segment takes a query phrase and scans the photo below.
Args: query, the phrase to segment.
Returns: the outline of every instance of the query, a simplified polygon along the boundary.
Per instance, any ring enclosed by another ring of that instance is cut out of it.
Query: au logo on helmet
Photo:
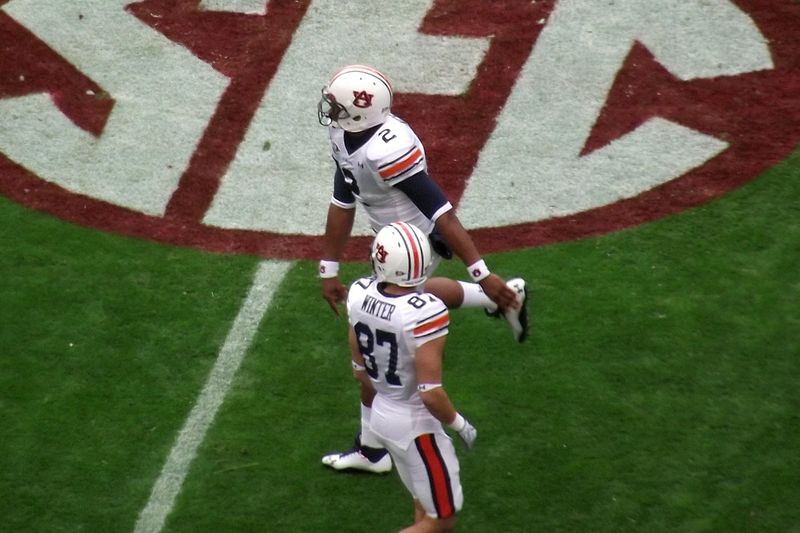
[[[372,104],[372,100],[374,95],[363,90],[361,91],[353,91],[354,98],[353,105],[360,108],[369,108]]]
[[[386,251],[384,246],[381,244],[379,244],[376,249],[375,254],[376,259],[380,263],[385,263],[386,261],[386,257],[388,256],[388,252]]]

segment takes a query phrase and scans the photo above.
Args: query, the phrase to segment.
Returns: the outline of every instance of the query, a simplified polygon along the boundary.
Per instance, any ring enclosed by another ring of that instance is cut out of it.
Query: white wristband
[[[462,415],[456,412],[456,416],[453,422],[448,425],[449,428],[457,432],[463,430],[466,424],[466,421]]]
[[[482,280],[489,276],[490,272],[484,260],[480,259],[471,265],[467,267],[468,272],[473,281],[477,283]]]
[[[339,262],[335,261],[321,260],[319,264],[319,278],[334,278],[338,276]]]

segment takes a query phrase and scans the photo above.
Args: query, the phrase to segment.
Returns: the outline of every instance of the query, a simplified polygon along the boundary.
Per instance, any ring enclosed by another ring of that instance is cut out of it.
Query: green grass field
[[[515,346],[504,324],[472,311],[453,311],[444,378],[454,402],[479,428],[476,450],[461,456],[465,501],[459,529],[468,532],[579,531],[699,532],[704,531],[800,531],[800,194],[800,152],[744,187],[705,206],[640,227],[596,238],[490,256],[487,261],[501,276],[524,275],[532,285],[533,332],[529,343]],[[71,225],[0,199],[0,492],[0,531],[131,532],[179,431],[196,400],[252,280],[258,258],[207,254],[105,234]],[[190,470],[164,531],[389,532],[411,522],[411,502],[397,477],[333,473],[319,463],[322,454],[349,445],[358,424],[357,388],[350,376],[344,319],[335,319],[320,296],[314,263],[298,262],[287,275]],[[367,271],[367,264],[348,264],[342,272],[348,280]],[[437,273],[462,278],[463,266],[453,261]]]

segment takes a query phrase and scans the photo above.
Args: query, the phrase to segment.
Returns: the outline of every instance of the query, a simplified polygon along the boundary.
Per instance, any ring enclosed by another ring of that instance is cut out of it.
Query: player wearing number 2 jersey
[[[459,464],[452,441],[443,428],[443,424],[454,430],[469,449],[473,446],[478,431],[454,409],[442,384],[443,351],[449,326],[448,309],[440,299],[431,294],[417,291],[426,278],[432,254],[426,235],[411,224],[396,221],[379,230],[373,244],[371,255],[375,277],[358,279],[348,291],[347,307],[350,330],[349,336],[354,374],[363,386],[375,391],[368,431],[362,435],[362,445],[369,450],[379,447],[387,448],[396,465],[399,476],[414,499],[415,524],[403,531],[449,531],[455,525],[456,513],[462,508],[463,494],[459,473]]]
[[[364,207],[372,229],[376,232],[389,223],[400,220],[413,224],[429,235],[434,229],[436,220],[443,214],[451,210],[452,206],[432,180],[424,175],[427,171],[425,153],[422,144],[408,125],[400,119],[390,114],[378,128],[372,139],[350,153],[345,138],[347,132],[339,128],[331,128],[330,133],[333,156],[337,166],[331,203],[344,209],[355,209],[357,199]]]
[[[347,291],[338,277],[339,260],[352,230],[356,206],[360,205],[366,212],[372,230],[377,232],[390,223],[398,220],[413,224],[426,234],[435,253],[431,263],[431,272],[441,258],[450,258],[454,253],[463,261],[471,278],[471,283],[439,277],[428,279],[425,291],[436,295],[448,308],[473,307],[486,309],[490,314],[505,317],[516,340],[522,342],[527,336],[527,288],[524,280],[518,278],[507,281],[490,272],[469,235],[456,216],[452,205],[428,173],[424,147],[410,126],[391,113],[392,85],[382,73],[362,65],[352,65],[338,70],[323,89],[318,111],[320,123],[328,127],[332,158],[335,163],[333,195],[329,206],[319,272],[322,282],[322,294],[334,312],[339,313],[337,305],[344,300]],[[347,452],[325,455],[323,463],[336,469],[354,468],[380,473],[391,469],[390,459],[377,453],[366,458],[357,439],[355,448]],[[370,416],[371,390],[364,389],[361,397],[362,431]]]

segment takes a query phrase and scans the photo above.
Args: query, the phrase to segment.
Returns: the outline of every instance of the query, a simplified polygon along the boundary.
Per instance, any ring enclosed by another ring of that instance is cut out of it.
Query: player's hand
[[[484,279],[478,282],[486,295],[497,304],[500,309],[504,310],[510,307],[515,309],[519,307],[515,291],[507,285],[503,279],[492,273]]]
[[[468,450],[472,449],[477,436],[477,430],[468,420],[459,414],[457,414],[454,422],[449,427],[455,431]]]
[[[471,450],[473,446],[477,436],[477,430],[470,422],[465,419],[465,424],[463,429],[457,433],[464,444],[466,446],[467,450]]]
[[[322,297],[326,300],[333,311],[337,316],[341,315],[337,304],[344,303],[347,294],[347,290],[337,276],[332,278],[322,278]]]

